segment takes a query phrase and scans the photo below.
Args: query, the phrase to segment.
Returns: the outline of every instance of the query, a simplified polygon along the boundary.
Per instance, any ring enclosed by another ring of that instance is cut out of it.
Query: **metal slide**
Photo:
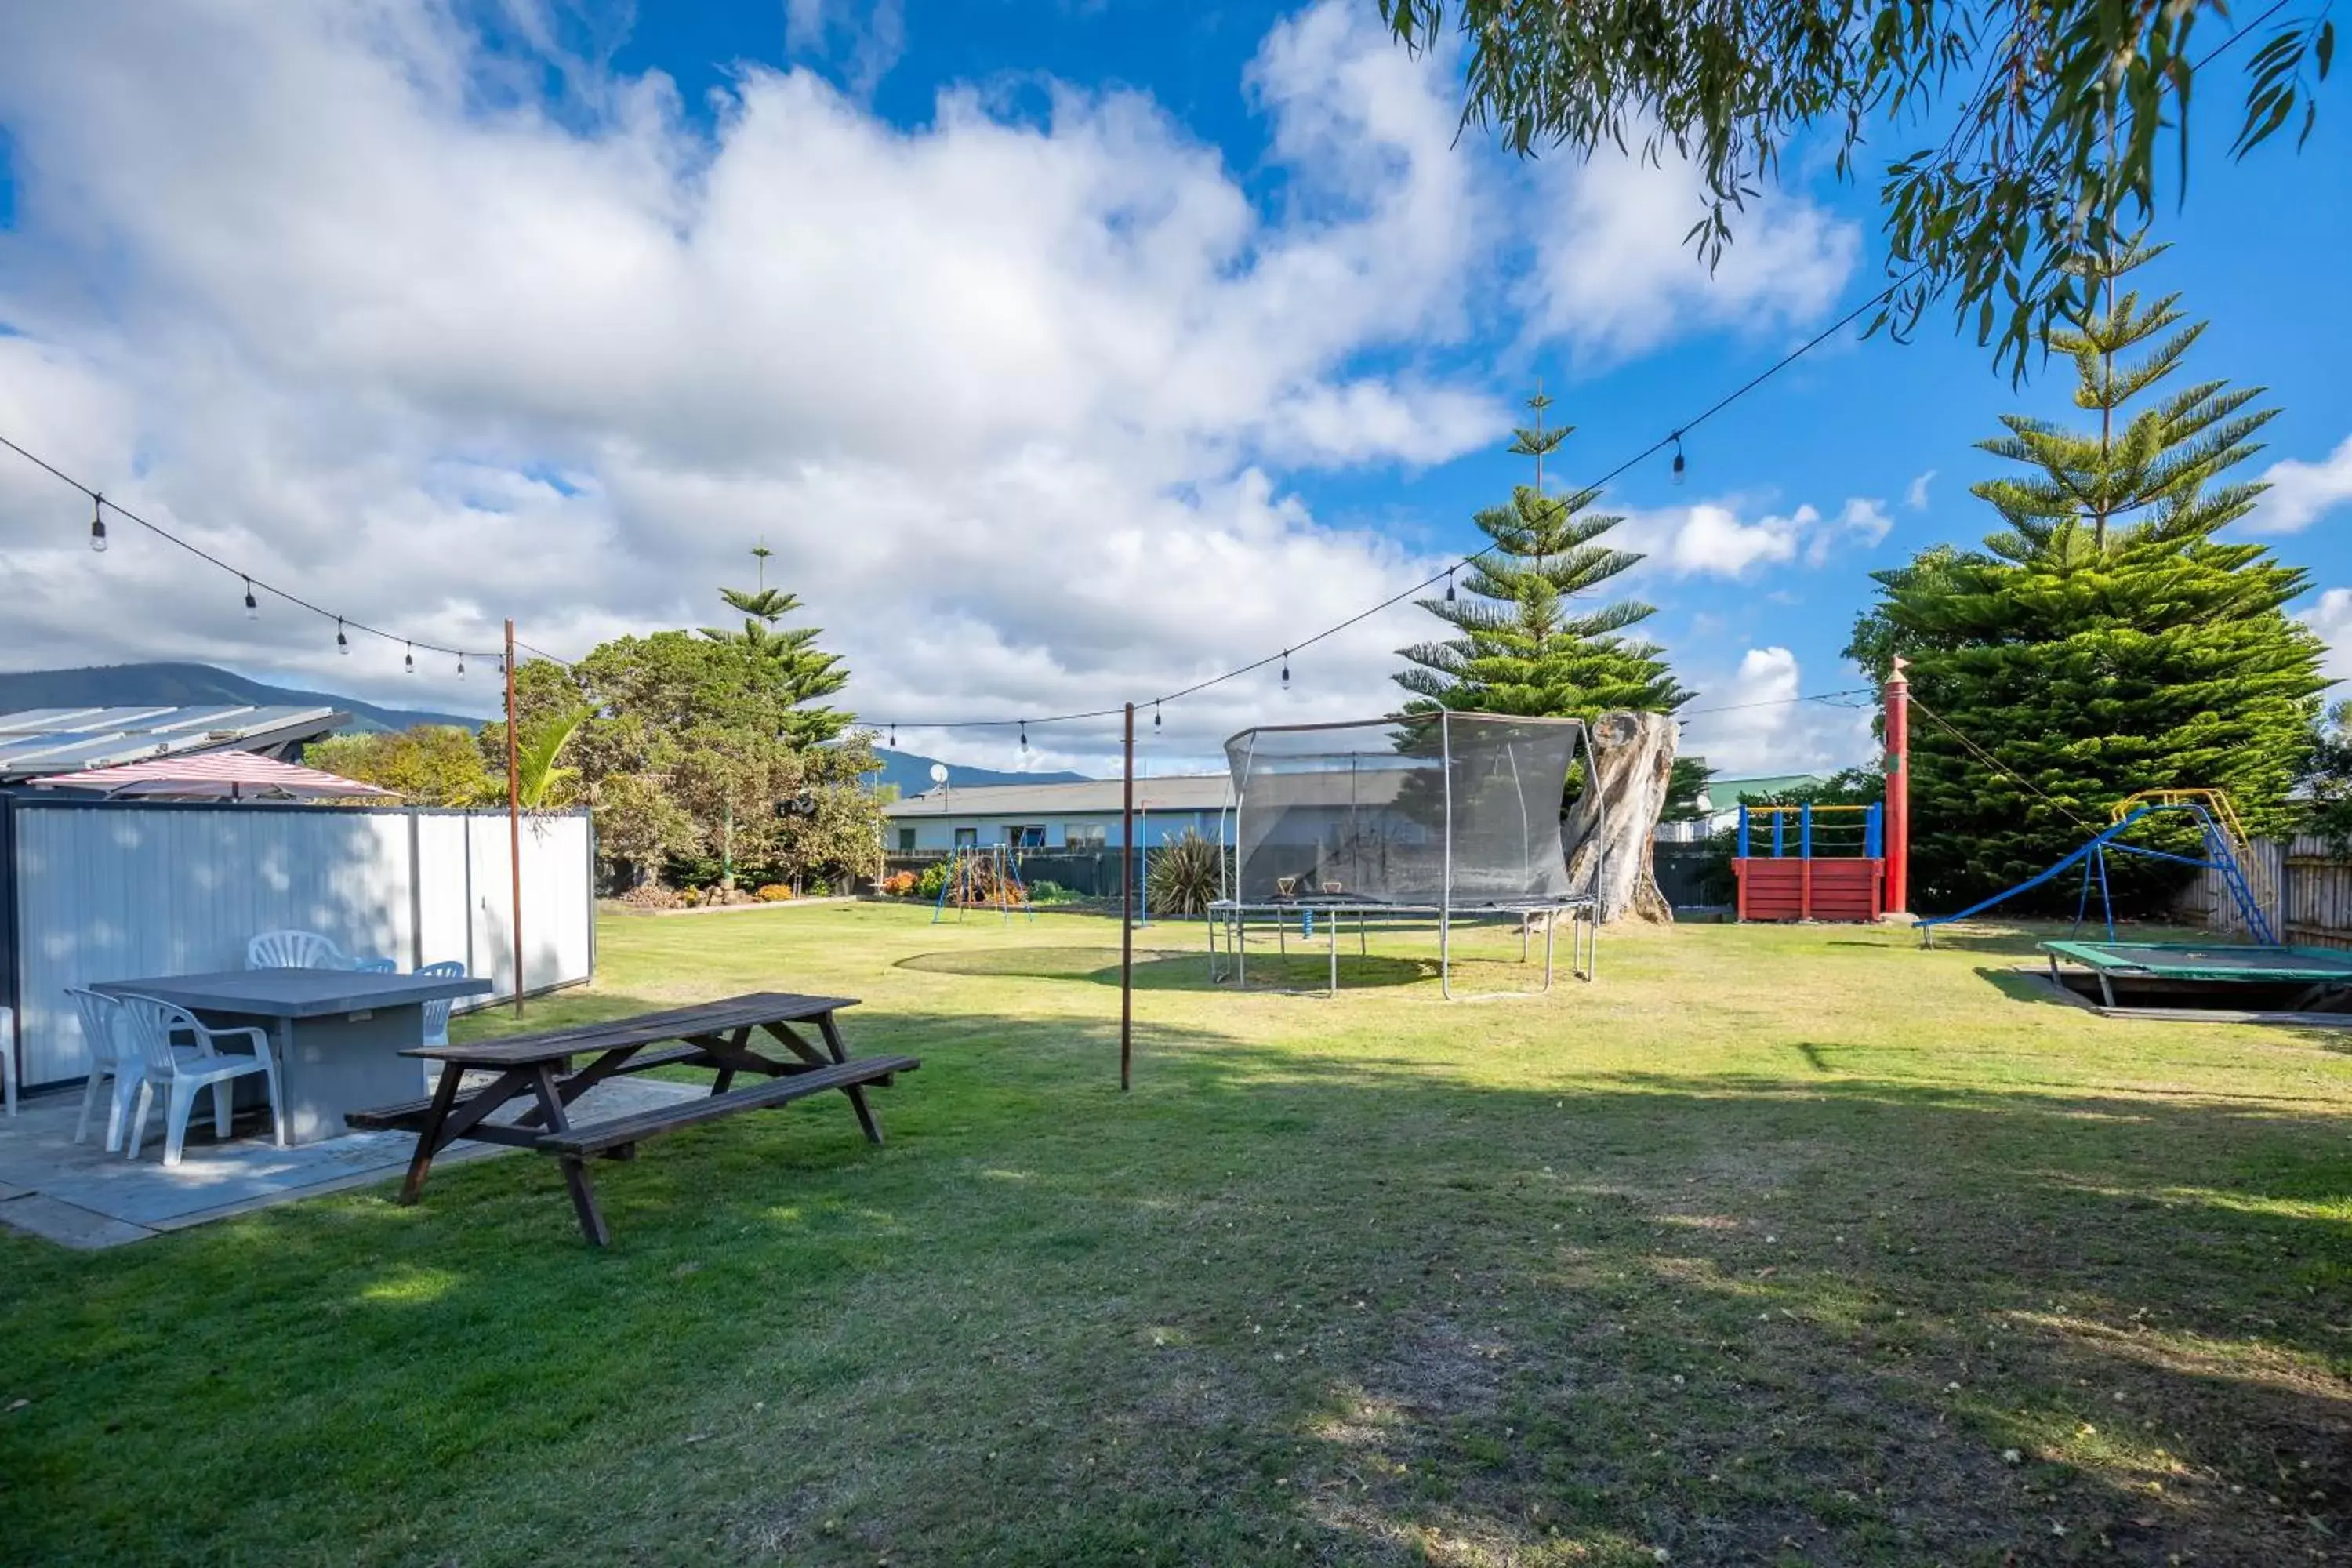
[[[2211,808],[2214,791],[2151,792],[2151,797],[2135,796],[2124,803],[2117,819],[2078,849],[2039,874],[1955,914],[1916,921],[1924,946],[1932,947],[1932,928],[1969,919],[2053,880],[2079,865],[2084,879],[2074,929],[2081,928],[2095,880],[2101,900],[2105,925],[2110,942],[2116,937],[2105,871],[2105,853],[2111,849],[2221,873],[2225,886],[2245,919],[2248,930],[2261,946],[2278,946],[2266,908],[2248,876],[2233,811],[2224,819]],[[2120,836],[2147,817],[2168,814],[2186,814],[2197,819],[2209,859],[2198,859],[2122,841]]]

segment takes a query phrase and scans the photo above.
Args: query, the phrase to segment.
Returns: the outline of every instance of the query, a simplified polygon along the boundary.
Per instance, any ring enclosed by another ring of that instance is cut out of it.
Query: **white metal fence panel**
[[[391,956],[403,967],[452,958],[494,981],[497,996],[513,994],[510,887],[504,815],[322,808],[18,803],[14,809],[17,1020],[23,1081],[28,1086],[80,1077],[88,1060],[65,987],[100,981],[244,967],[246,941],[261,931],[299,928],[330,936],[347,952]],[[593,973],[594,906],[588,820],[572,815],[529,821],[524,827],[526,984],[533,990],[587,980]]]

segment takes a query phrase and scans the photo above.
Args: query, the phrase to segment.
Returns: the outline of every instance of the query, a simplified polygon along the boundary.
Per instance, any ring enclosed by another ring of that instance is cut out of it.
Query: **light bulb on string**
[[[243,602],[245,617],[249,621],[258,621],[257,602],[252,587],[250,578],[247,576],[244,580],[245,587]]]
[[[1162,727],[1162,719],[1160,701],[1155,700],[1153,707],[1153,727],[1156,731]]]
[[[887,745],[892,749],[896,750],[896,731],[895,724],[888,726],[888,733]]]
[[[342,618],[338,616],[337,623],[336,643],[339,654],[348,656],[350,649]]]
[[[1456,592],[1454,579],[1454,568],[1449,568],[1447,574],[1447,584],[1444,601],[1449,605],[1456,603]]]
[[[1676,430],[1671,435],[1675,445],[1675,453],[1671,466],[1671,482],[1678,486],[1685,482],[1686,463],[1682,445],[1682,431]]]
[[[1291,677],[1289,663],[1290,650],[1285,649],[1283,653],[1283,660],[1280,672],[1280,679],[1283,689],[1286,690],[1290,688]]]
[[[406,651],[404,657],[404,670],[406,674],[413,676],[415,668],[413,649],[413,643],[406,645]]]
[[[95,552],[103,552],[108,549],[107,531],[102,516],[103,499],[101,495],[93,494],[93,515],[90,526],[89,547]]]
[[[1026,735],[1025,720],[1020,722],[1019,734],[1019,746],[1024,752],[1028,748],[1028,742]]]
[[[457,661],[456,671],[458,678],[462,679],[466,675],[465,656],[461,650],[457,656]]]

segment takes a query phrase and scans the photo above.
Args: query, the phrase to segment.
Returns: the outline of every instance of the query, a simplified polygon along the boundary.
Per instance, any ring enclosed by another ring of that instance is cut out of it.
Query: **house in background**
[[[885,805],[887,851],[906,854],[997,846],[1037,849],[1097,850],[1122,847],[1123,782],[1118,780],[1087,780],[1083,782],[937,788]],[[1220,837],[1220,817],[1231,805],[1231,781],[1223,774],[1165,776],[1136,779],[1137,843],[1149,847],[1171,842],[1191,831],[1213,841]]]
[[[1711,777],[1698,793],[1697,805],[1703,816],[1684,820],[1660,823],[1654,837],[1664,843],[1697,842],[1736,826],[1741,800],[1759,800],[1798,788],[1824,786],[1831,782],[1829,776],[1811,773],[1733,778]]]

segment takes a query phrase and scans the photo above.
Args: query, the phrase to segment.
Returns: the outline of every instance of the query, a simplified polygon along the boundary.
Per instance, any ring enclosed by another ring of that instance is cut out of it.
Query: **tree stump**
[[[1599,717],[1591,727],[1596,777],[1572,805],[1563,825],[1571,889],[1596,897],[1598,919],[1605,923],[1628,917],[1654,923],[1671,923],[1673,910],[1655,881],[1652,847],[1654,832],[1667,805],[1670,777],[1677,749],[1678,729],[1670,714],[1613,710]]]

